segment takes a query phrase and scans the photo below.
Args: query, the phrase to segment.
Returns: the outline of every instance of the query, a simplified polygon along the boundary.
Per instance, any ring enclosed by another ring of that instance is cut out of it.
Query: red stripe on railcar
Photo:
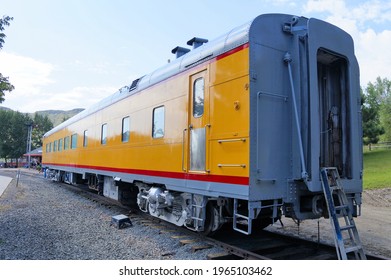
[[[219,183],[224,183],[242,185],[249,185],[249,177],[232,176],[228,176],[205,174],[186,173],[170,172],[165,171],[143,170],[138,169],[116,168],[112,167],[92,166],[87,165],[67,164],[44,163],[44,165],[48,165],[68,167],[74,168],[87,169],[91,169],[105,171],[124,173],[131,174],[150,176],[168,178],[177,179],[181,179],[199,181]]]
[[[249,47],[249,43],[245,43],[245,44],[239,46],[231,50],[220,55],[215,58],[217,60],[219,60],[231,55],[235,53],[245,49]]]

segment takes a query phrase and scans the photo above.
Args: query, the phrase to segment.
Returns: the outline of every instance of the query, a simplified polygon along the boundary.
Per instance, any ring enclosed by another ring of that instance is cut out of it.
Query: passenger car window
[[[88,130],[85,130],[83,136],[83,147],[87,147],[88,143]]]
[[[101,128],[101,144],[105,145],[107,142],[107,124],[103,124]]]
[[[60,140],[59,138],[58,147],[58,151],[62,151],[63,149],[63,138],[61,138]]]
[[[202,116],[204,112],[204,78],[200,78],[194,81],[193,90],[193,115],[196,119],[197,118]]]
[[[64,138],[64,150],[70,149],[69,148],[69,136],[68,136]]]
[[[71,137],[71,149],[76,149],[77,147],[77,134],[73,134]]]
[[[122,119],[122,142],[127,142],[129,141],[130,133],[130,118],[128,117],[126,117]]]
[[[164,127],[165,121],[165,110],[164,106],[160,106],[162,107],[158,107],[153,110],[153,123],[152,128],[153,126],[152,133],[152,137],[155,138],[160,138],[164,137],[164,133],[165,125]]]

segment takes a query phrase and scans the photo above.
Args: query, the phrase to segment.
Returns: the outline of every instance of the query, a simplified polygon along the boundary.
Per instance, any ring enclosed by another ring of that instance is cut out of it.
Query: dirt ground
[[[391,260],[391,188],[385,188],[363,192],[363,201],[361,215],[355,219],[365,253],[373,255],[385,257]],[[289,235],[296,236],[306,239],[318,241],[318,221],[319,223],[319,236],[320,242],[334,245],[333,236],[329,219],[309,220],[302,221],[299,226],[291,218],[282,218],[283,226],[278,222],[266,229],[279,232]],[[10,176],[8,172],[2,175]],[[12,176],[14,176],[14,172],[11,172]],[[37,171],[31,171],[33,174]]]
[[[363,191],[363,201],[361,215],[355,219],[356,224],[363,246],[365,253],[373,255],[382,256],[391,259],[391,188],[380,189],[367,191]],[[334,244],[330,221],[329,219],[310,220],[302,221],[298,226],[293,220],[284,218],[283,221],[283,228],[279,222],[270,227],[270,231],[277,231],[307,239],[318,240],[318,221],[319,223],[319,236],[322,243]]]

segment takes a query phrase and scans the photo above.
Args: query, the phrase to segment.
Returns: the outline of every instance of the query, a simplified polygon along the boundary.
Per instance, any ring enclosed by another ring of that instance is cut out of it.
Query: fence
[[[391,142],[378,142],[380,143],[372,144],[370,143],[368,146],[369,151],[373,150],[374,149],[391,149]]]

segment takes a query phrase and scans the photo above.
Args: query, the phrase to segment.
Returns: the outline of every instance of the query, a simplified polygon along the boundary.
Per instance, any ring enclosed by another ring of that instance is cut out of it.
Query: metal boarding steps
[[[354,220],[349,206],[349,202],[341,184],[338,169],[334,167],[321,168],[321,178],[322,184],[330,219],[330,222],[333,228],[334,238],[338,259],[347,260],[348,258],[348,253],[354,252],[355,259],[362,260],[366,260],[366,256],[364,252]],[[340,226],[340,220],[339,219],[345,223]]]
[[[234,230],[242,233],[248,235],[250,235],[252,231],[252,221],[253,217],[242,215],[238,213],[238,199],[235,198],[234,201],[234,207],[233,224],[233,228]],[[245,225],[243,226],[246,227],[246,230],[238,227],[239,224]]]
[[[191,212],[191,219],[193,222],[193,226],[188,226],[188,228],[193,230],[196,231],[203,231],[206,217],[206,210],[207,198],[203,196],[201,200],[202,201],[197,201],[195,194],[191,194],[191,202],[192,202],[190,206]]]
[[[246,235],[251,235],[253,228],[253,220],[256,220],[261,211],[266,208],[271,209],[270,215],[270,219],[274,221],[281,218],[278,215],[278,209],[284,204],[278,199],[273,199],[272,203],[264,204],[264,201],[248,201],[248,206],[247,213],[240,214],[238,209],[239,207],[239,199],[235,198],[233,208],[233,230],[237,231]]]

